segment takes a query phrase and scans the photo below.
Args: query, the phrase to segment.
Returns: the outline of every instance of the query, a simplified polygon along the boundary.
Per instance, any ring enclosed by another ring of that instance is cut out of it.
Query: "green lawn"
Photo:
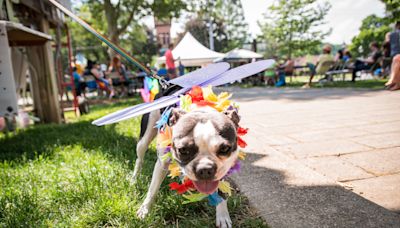
[[[322,84],[317,81],[323,77],[319,76],[314,77],[313,81],[312,88],[346,88],[369,89],[373,89],[375,90],[384,88],[384,84],[386,83],[388,79],[378,79],[358,80],[354,83],[350,81],[351,79],[351,74],[347,74],[345,77],[345,81],[342,81],[342,76],[336,76],[334,82],[330,82]],[[299,88],[309,81],[309,76],[297,76],[292,78],[288,77],[286,79],[286,83],[287,83],[285,87],[295,88]],[[242,83],[237,85],[243,88],[250,88],[255,85]],[[267,87],[269,86],[262,85],[259,87]]]
[[[137,99],[127,99],[109,105],[97,105],[93,107],[90,114],[76,119],[69,115],[69,124],[57,125],[40,125],[21,130],[14,134],[0,135],[0,227],[93,227],[105,226],[128,227],[215,227],[215,209],[204,202],[182,205],[183,198],[168,190],[168,180],[163,183],[161,191],[150,215],[143,221],[139,220],[135,214],[146,193],[151,178],[151,174],[156,157],[154,143],[146,155],[143,174],[134,186],[129,181],[135,159],[135,147],[139,130],[139,118],[104,127],[96,127],[90,124],[91,121],[108,113],[132,105]],[[266,227],[266,225],[249,207],[245,197],[237,194],[229,199],[229,207],[234,225],[238,227]]]
[[[355,82],[351,82],[351,74],[347,74],[345,77],[345,81],[342,81],[342,76],[339,76],[335,77],[335,81],[334,82],[330,82],[323,84],[322,84],[317,81],[323,77],[319,76],[318,76],[313,79],[313,82],[312,87],[315,88],[358,88],[363,89],[361,88],[370,89],[383,89],[384,85],[387,81],[387,79],[376,79],[362,80],[358,80]],[[301,76],[297,77],[293,77],[291,82],[289,77],[287,80],[287,86],[290,87],[299,87],[303,86],[307,81],[308,83],[309,77],[307,76]]]

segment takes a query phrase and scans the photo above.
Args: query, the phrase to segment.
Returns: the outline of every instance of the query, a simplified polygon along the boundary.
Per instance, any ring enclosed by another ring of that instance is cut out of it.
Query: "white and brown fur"
[[[186,113],[176,109],[172,111],[169,123],[173,130],[172,147],[172,153],[174,158],[181,167],[186,176],[195,181],[200,179],[219,180],[225,176],[236,160],[238,155],[236,134],[239,118],[236,112],[230,112],[220,113],[210,108],[203,108],[198,110]],[[133,177],[134,181],[139,176],[143,163],[145,154],[150,144],[157,134],[157,129],[153,127],[160,118],[162,110],[158,110],[142,116],[140,139],[137,145],[137,157]],[[149,212],[159,190],[161,184],[167,174],[167,171],[161,159],[157,159],[153,172],[151,183],[145,199],[141,206],[137,212],[138,218],[144,218]],[[216,225],[219,227],[231,227],[231,220],[229,214],[226,199],[216,207]],[[163,92],[164,96],[170,94],[180,89],[177,85]],[[203,172],[203,170],[213,170],[207,172]],[[159,158],[162,151],[158,152]]]

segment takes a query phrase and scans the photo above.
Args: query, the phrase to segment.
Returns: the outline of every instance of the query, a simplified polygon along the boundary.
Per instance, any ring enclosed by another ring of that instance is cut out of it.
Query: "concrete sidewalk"
[[[249,147],[245,150],[249,153],[242,172],[233,178],[241,190],[249,199],[252,204],[272,227],[400,227],[400,92],[373,91],[346,89],[290,89],[258,88],[249,89],[229,88],[234,94],[234,100],[240,101],[242,125],[251,129],[246,137]]]

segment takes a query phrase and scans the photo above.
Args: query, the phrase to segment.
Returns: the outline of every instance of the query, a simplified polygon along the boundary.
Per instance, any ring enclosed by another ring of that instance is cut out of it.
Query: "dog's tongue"
[[[219,181],[193,181],[194,184],[196,188],[199,192],[207,194],[211,194],[215,192],[218,187]]]

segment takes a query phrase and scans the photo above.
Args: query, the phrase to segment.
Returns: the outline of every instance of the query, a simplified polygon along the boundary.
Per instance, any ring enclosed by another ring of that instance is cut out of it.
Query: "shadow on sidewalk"
[[[399,227],[400,221],[400,215],[395,212],[390,211],[372,202],[367,200],[351,191],[335,185],[313,186],[298,186],[287,184],[285,173],[281,171],[257,166],[252,163],[266,157],[265,155],[253,154],[248,154],[241,172],[233,178],[240,189],[249,199],[251,205],[257,209],[271,227],[380,227]]]

